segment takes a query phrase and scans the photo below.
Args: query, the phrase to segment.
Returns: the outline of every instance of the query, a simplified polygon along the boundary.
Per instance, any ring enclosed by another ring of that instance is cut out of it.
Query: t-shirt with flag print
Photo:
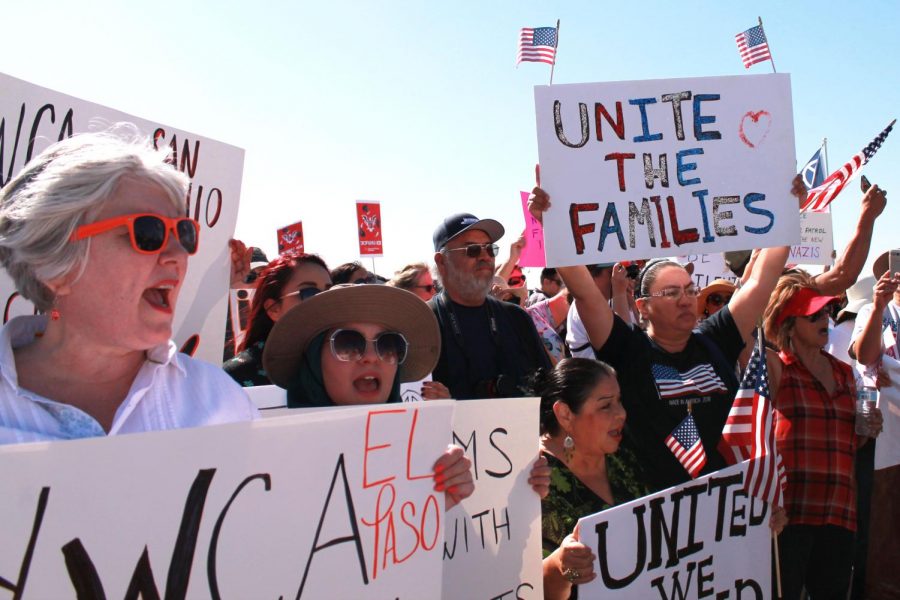
[[[700,473],[709,473],[728,466],[716,449],[739,383],[735,370],[738,358],[744,344],[727,306],[698,325],[683,351],[672,354],[661,348],[641,329],[632,328],[616,317],[607,343],[595,352],[597,358],[613,366],[617,371],[623,404],[627,411],[624,445],[636,453],[640,459],[651,487],[656,491],[688,481],[691,477],[666,445],[666,440],[672,432],[686,417],[689,405],[708,460]],[[712,346],[720,350],[714,356],[711,350]]]

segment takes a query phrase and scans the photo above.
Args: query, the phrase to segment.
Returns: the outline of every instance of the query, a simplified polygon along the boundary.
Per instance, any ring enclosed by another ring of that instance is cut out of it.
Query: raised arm
[[[882,353],[882,331],[883,325],[882,318],[884,310],[897,288],[898,279],[891,277],[891,273],[887,270],[878,281],[873,291],[873,302],[871,312],[859,336],[851,341],[850,352],[851,356],[855,356],[858,362],[866,366],[870,366],[877,363]]]
[[[496,268],[495,275],[500,277],[505,281],[507,281],[518,263],[522,250],[526,243],[525,234],[524,229],[522,233],[511,245],[508,258]]]
[[[813,278],[814,284],[821,295],[839,295],[855,283],[865,263],[869,253],[874,224],[877,218],[883,211],[886,205],[885,193],[876,185],[872,185],[863,197],[858,222],[853,236],[841,255],[837,259],[833,268]]]
[[[601,348],[608,338],[612,328],[613,320],[613,313],[609,306],[608,301],[597,287],[586,266],[581,265],[569,267],[558,267],[557,271],[563,280],[570,293],[575,299],[575,303],[593,348]],[[550,207],[550,199],[547,193],[539,187],[535,187],[529,200],[529,211],[537,220],[542,222],[543,213]]]
[[[746,343],[752,343],[752,332],[759,318],[763,313],[778,280],[781,275],[790,252],[790,247],[764,248],[759,254],[749,278],[735,293],[728,305],[729,309],[737,327]]]

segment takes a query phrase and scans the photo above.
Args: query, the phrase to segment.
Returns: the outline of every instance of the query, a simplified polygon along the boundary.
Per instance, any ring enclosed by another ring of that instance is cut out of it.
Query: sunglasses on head
[[[186,217],[172,218],[150,213],[139,213],[110,218],[79,226],[70,238],[71,242],[79,241],[124,226],[128,228],[130,241],[134,250],[143,254],[158,254],[166,248],[170,231],[174,232],[176,238],[187,253],[191,256],[197,252],[199,241],[199,222]]]
[[[707,298],[707,303],[719,306],[726,304],[732,299],[732,295],[725,295],[717,293],[711,293]]]
[[[332,354],[336,359],[345,362],[356,362],[362,359],[366,352],[369,342],[374,343],[375,352],[379,359],[390,364],[402,364],[407,356],[408,343],[404,336],[397,332],[382,332],[373,339],[366,338],[361,332],[351,329],[337,329],[330,336],[330,346]]]
[[[446,252],[465,252],[465,255],[469,258],[478,258],[483,250],[487,253],[489,257],[496,257],[500,247],[496,244],[469,244],[461,248],[445,249]]]

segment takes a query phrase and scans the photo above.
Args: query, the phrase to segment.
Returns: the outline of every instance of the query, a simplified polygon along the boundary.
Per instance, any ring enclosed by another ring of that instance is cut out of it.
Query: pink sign
[[[525,238],[526,244],[522,251],[518,264],[522,267],[546,267],[546,262],[544,248],[544,238],[542,225],[528,212],[527,203],[531,193],[526,191],[521,191],[520,193],[525,222]]]

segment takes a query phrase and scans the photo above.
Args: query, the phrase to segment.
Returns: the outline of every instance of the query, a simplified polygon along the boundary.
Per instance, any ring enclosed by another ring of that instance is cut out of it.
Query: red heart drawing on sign
[[[751,148],[755,148],[763,142],[771,128],[772,120],[771,114],[763,109],[755,112],[749,110],[742,118],[739,129],[739,136],[742,142]],[[766,118],[761,121],[762,116]]]

